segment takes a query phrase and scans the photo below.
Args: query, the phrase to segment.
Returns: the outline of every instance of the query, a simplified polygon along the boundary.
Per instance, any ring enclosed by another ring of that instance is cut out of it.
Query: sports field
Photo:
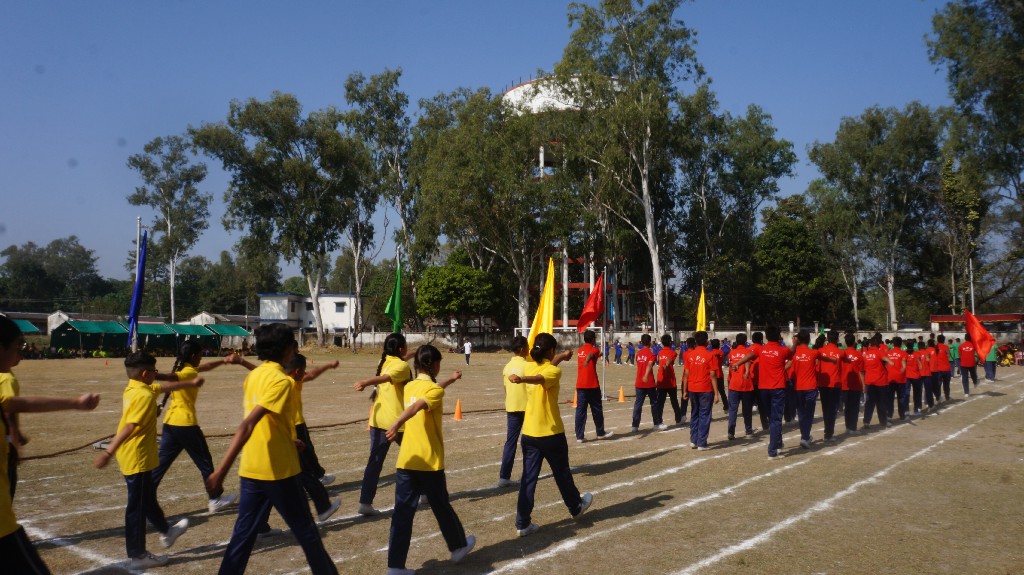
[[[727,442],[725,416],[716,405],[709,451],[690,451],[688,430],[653,431],[646,408],[639,433],[629,433],[634,367],[607,367],[606,426],[617,434],[613,440],[576,443],[572,437],[574,362],[564,365],[561,395],[575,481],[580,490],[595,493],[594,507],[578,522],[570,518],[550,477],[542,474],[533,518],[542,530],[524,539],[515,537],[516,489],[495,490],[505,427],[500,371],[509,356],[476,352],[467,368],[462,355],[446,354],[441,375],[462,368],[464,377],[447,390],[446,413],[461,399],[465,420],[445,418],[446,470],[453,506],[478,545],[462,564],[453,566],[429,510],[417,514],[408,566],[422,573],[544,573],[548,574],[777,573],[1024,573],[1024,367],[1000,369],[998,382],[982,384],[966,399],[956,378],[952,398],[938,414],[855,435],[837,434],[839,442],[823,444],[818,421],[811,450],[799,449],[796,425],[784,427],[784,458],[768,460],[765,436]],[[91,464],[98,451],[89,447],[59,456],[28,461],[21,466],[15,511],[53,573],[125,573],[123,521],[126,487],[115,463],[97,471]],[[321,529],[327,549],[343,573],[384,573],[390,513],[367,519],[355,514],[360,479],[368,452],[367,394],[352,391],[353,381],[373,375],[379,355],[341,352],[333,356],[310,354],[314,367],[335,358],[342,364],[304,387],[305,414],[321,464],[339,479],[327,491],[342,499],[342,509]],[[95,413],[23,414],[22,427],[30,439],[27,457],[80,446],[115,432],[126,378],[118,359],[24,361],[15,370],[25,395],[103,394]],[[235,519],[232,509],[209,517],[199,473],[184,453],[162,482],[159,499],[170,521],[188,516],[192,525],[169,552],[163,550],[155,533],[147,537],[150,551],[171,554],[171,564],[152,573],[215,574]],[[219,462],[242,415],[240,391],[245,369],[226,365],[207,373],[197,410],[215,459]],[[290,535],[257,542],[248,573],[308,573],[302,553]],[[396,448],[387,462],[375,506],[391,509]],[[228,492],[238,492],[237,472],[224,484]],[[161,358],[157,367],[169,372],[172,358]],[[619,386],[625,386],[626,403],[617,403]],[[284,527],[278,515],[272,514],[271,526]]]

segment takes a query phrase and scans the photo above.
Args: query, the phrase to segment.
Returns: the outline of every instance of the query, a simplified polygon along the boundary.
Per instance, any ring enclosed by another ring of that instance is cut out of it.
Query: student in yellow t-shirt
[[[568,447],[558,405],[561,371],[556,365],[573,356],[572,350],[556,355],[557,342],[552,334],[541,333],[536,336],[530,355],[535,363],[528,364],[527,375],[522,377],[513,375],[508,378],[511,383],[528,383],[528,399],[522,437],[523,461],[523,472],[517,505],[516,528],[519,536],[524,537],[538,530],[540,525],[531,522],[531,515],[534,505],[534,495],[543,460],[547,460],[563,500],[572,517],[579,518],[592,505],[593,497],[591,493],[581,495],[574,483],[569,465]]]
[[[295,431],[296,401],[294,383],[282,366],[295,358],[296,344],[291,328],[281,323],[269,323],[256,328],[256,352],[263,363],[251,371],[245,379],[243,404],[245,417],[220,464],[207,480],[207,490],[214,491],[222,486],[225,475],[241,452],[240,493],[238,516],[219,570],[220,575],[244,573],[257,537],[258,528],[272,506],[280,514],[301,546],[313,575],[336,574],[337,569],[324,547],[298,478],[300,469]]]
[[[189,387],[165,394],[164,403],[170,400],[170,405],[165,414],[158,454],[159,464],[153,471],[153,488],[157,489],[167,471],[180,453],[186,451],[200,472],[204,483],[213,470],[213,460],[205,437],[198,423],[195,404],[200,390],[196,387]],[[203,363],[203,346],[196,340],[187,340],[181,346],[170,375],[157,375],[157,380],[174,382],[192,380],[198,377],[200,372],[206,372],[229,362],[224,358]],[[235,503],[237,496],[233,494],[225,494],[221,491],[208,493],[208,509],[210,513],[215,513]]]
[[[361,391],[370,386],[377,386],[371,398],[373,402],[370,415],[370,453],[363,476],[357,513],[368,516],[376,515],[380,512],[372,506],[374,500],[381,471],[391,444],[385,436],[385,431],[390,428],[404,408],[403,397],[404,386],[412,377],[407,361],[410,357],[404,336],[397,332],[388,335],[384,343],[384,347],[375,377],[359,381],[354,384],[354,390]],[[401,444],[403,431],[400,427],[396,442]]]
[[[9,444],[5,441],[0,441],[0,559],[3,573],[27,573],[50,574],[49,569],[41,559],[21,526],[17,523],[12,504],[13,491],[8,484]],[[0,435],[8,435],[12,431],[7,424],[18,412],[46,412],[62,410],[93,410],[99,402],[99,394],[85,394],[77,398],[29,397],[10,395],[0,389],[0,410],[4,415],[0,420]],[[25,338],[16,323],[5,316],[0,315],[0,377],[8,376],[12,379],[11,369],[20,363]]]
[[[0,358],[0,396],[11,397],[20,397],[20,384],[11,369],[20,363],[24,341],[20,328],[5,316],[0,316],[4,320],[11,323],[7,328],[11,341],[3,343],[3,358]],[[14,497],[17,483],[17,471],[20,447],[29,441],[27,437],[22,434],[17,413],[7,414],[6,428],[7,458],[7,475],[11,501]]]
[[[157,395],[188,387],[200,387],[203,383],[202,377],[186,382],[169,383],[162,385],[153,383],[157,374],[155,357],[138,350],[129,354],[124,361],[129,382],[123,394],[122,414],[116,434],[107,447],[95,460],[95,467],[102,469],[116,452],[120,469],[125,478],[128,494],[125,516],[126,551],[130,561],[129,566],[132,570],[167,565],[168,557],[154,555],[146,550],[145,534],[147,520],[161,533],[163,546],[168,549],[188,527],[188,519],[183,519],[172,525],[168,523],[157,501],[152,472],[158,463],[156,436]]]
[[[405,384],[404,396],[406,408],[386,432],[386,438],[391,442],[399,438],[399,429],[405,424],[404,441],[400,447],[397,465],[394,512],[392,519],[389,541],[387,575],[411,575],[416,571],[405,569],[411,538],[413,521],[421,495],[425,495],[450,552],[452,563],[459,563],[475,546],[475,536],[467,536],[461,523],[450,503],[446,484],[442,419],[445,389],[461,377],[461,371],[455,371],[450,378],[439,383],[435,380],[440,370],[442,355],[435,346],[425,345],[418,348],[415,359],[417,378]]]
[[[510,349],[514,354],[503,370],[507,432],[499,472],[498,488],[512,487],[518,483],[511,479],[511,473],[524,420],[528,396],[526,386],[511,383],[508,378],[512,375],[524,376],[527,363],[528,342],[524,336],[514,336],[511,341]]]

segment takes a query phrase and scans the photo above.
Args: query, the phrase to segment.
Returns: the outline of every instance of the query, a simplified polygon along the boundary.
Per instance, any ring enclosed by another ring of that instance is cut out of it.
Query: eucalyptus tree
[[[205,164],[191,162],[190,143],[181,136],[157,137],[145,145],[143,153],[130,156],[127,163],[130,168],[138,172],[144,183],[127,197],[130,204],[136,206],[149,206],[155,210],[156,214],[151,227],[155,241],[147,248],[152,256],[167,263],[171,323],[175,323],[175,286],[177,265],[208,227],[209,205],[213,195],[199,191],[198,186],[205,178],[208,172]]]
[[[552,79],[565,100],[577,108],[578,131],[566,135],[565,156],[583,162],[596,178],[612,184],[593,187],[594,198],[644,242],[651,260],[651,282],[655,332],[666,328],[664,264],[660,223],[674,214],[675,196],[672,190],[670,136],[674,113],[673,101],[682,83],[699,79],[704,73],[696,59],[694,33],[674,16],[681,0],[656,0],[648,3],[618,0],[603,0],[595,6],[574,2],[569,9],[569,23],[574,29]]]
[[[324,329],[319,307],[319,296],[331,253],[338,248],[342,232],[349,224],[353,215],[353,200],[365,174],[365,147],[358,139],[344,135],[339,129],[344,115],[331,106],[303,117],[301,105],[294,96],[275,92],[270,100],[231,101],[227,121],[190,128],[189,132],[198,147],[219,160],[231,177],[225,196],[227,210],[223,222],[226,229],[236,229],[265,243],[266,250],[279,252],[287,262],[297,261],[308,285],[318,344],[324,345]]]
[[[841,192],[823,180],[818,179],[811,182],[806,192],[814,217],[813,234],[819,248],[833,270],[837,272],[850,299],[855,329],[860,330],[859,300],[863,285],[866,263],[863,256],[862,240],[859,234],[859,221],[852,204],[846,202]]]

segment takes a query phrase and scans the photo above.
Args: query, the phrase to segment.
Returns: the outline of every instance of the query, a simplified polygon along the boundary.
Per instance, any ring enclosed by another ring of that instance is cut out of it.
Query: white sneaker
[[[129,559],[129,569],[134,570],[140,570],[153,567],[165,566],[169,561],[169,557],[155,555],[147,551],[141,556]]]
[[[631,426],[631,431],[634,433],[638,432],[638,427],[634,427],[636,426],[632,427]]]
[[[341,503],[340,498],[334,501],[328,509],[323,512],[318,514],[318,520],[321,524],[326,521],[340,508]]]
[[[496,486],[498,488],[507,488],[516,486],[518,483],[517,481],[510,479],[500,478]]]
[[[573,516],[574,519],[578,519],[591,507],[593,500],[593,495],[588,492],[582,495],[581,502],[581,507],[579,512]]]
[[[525,537],[539,530],[539,525],[535,523],[532,523],[525,528],[517,530],[518,537]]]
[[[373,507],[372,504],[366,503],[360,503],[358,508],[357,513],[364,516],[373,516],[380,515],[381,512]]]
[[[468,535],[466,538],[467,544],[463,547],[457,549],[451,553],[451,562],[456,564],[462,561],[467,554],[475,547],[476,540],[474,535]]]
[[[578,443],[585,443],[585,438],[577,438],[576,441]]]
[[[692,442],[689,445],[691,449],[695,449],[697,448],[697,444]]]
[[[415,570],[410,569],[392,568],[387,568],[386,575],[415,575]]]
[[[614,435],[614,431],[608,430],[603,435],[599,435],[598,434],[597,439],[602,440],[608,439],[612,437]]]
[[[709,447],[703,446],[699,446],[695,449],[697,449],[697,451],[705,451],[709,450]]]
[[[322,485],[327,486],[333,484],[336,478],[334,475],[326,474],[319,479]]]
[[[661,431],[666,430],[668,429],[668,425],[664,424],[659,424],[654,426],[654,429]]]
[[[259,532],[257,535],[257,540],[272,538],[282,536],[285,532],[284,530],[276,528],[272,528],[265,532]]]
[[[181,535],[185,533],[189,525],[188,518],[182,519],[170,527],[167,532],[161,535],[161,540],[164,548],[170,548]]]
[[[218,498],[210,499],[208,505],[208,510],[211,514],[216,513],[236,503],[238,496],[235,494],[223,494]]]

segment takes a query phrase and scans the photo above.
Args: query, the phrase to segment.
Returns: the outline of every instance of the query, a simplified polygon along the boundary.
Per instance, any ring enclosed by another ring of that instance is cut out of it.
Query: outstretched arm
[[[373,377],[356,382],[353,387],[357,391],[363,391],[367,387],[384,383],[392,382],[390,375],[383,374],[378,376]]]
[[[186,381],[165,383],[160,386],[162,392],[171,392],[186,388],[197,387],[201,387],[205,381],[203,377],[198,377],[195,379]]]
[[[199,372],[203,372],[211,370],[229,363],[228,358],[218,359],[203,362],[195,369]]]
[[[251,436],[255,426],[268,412],[263,406],[256,405],[238,428],[227,451],[218,467],[206,480],[206,486],[209,493],[218,492],[223,485],[224,477],[233,464],[239,453]]]
[[[35,396],[18,396],[9,398],[6,409],[7,413],[32,412],[47,412],[67,410],[79,410],[88,411],[94,409],[98,404],[100,398],[99,394],[84,394],[76,398],[49,397]]]
[[[437,384],[442,388],[446,388],[456,381],[462,377],[462,371],[455,371],[450,378]]]
[[[556,355],[551,361],[552,365],[557,365],[573,356],[573,351],[569,350]]]
[[[427,403],[423,398],[419,399],[403,411],[395,422],[385,433],[386,438],[390,441],[395,441],[398,435],[398,431],[405,422],[413,417],[417,413],[422,410],[427,408]]]
[[[320,367],[311,369],[307,371],[303,379],[303,383],[305,383],[314,380],[327,370],[334,369],[339,366],[339,362],[337,360]]]

